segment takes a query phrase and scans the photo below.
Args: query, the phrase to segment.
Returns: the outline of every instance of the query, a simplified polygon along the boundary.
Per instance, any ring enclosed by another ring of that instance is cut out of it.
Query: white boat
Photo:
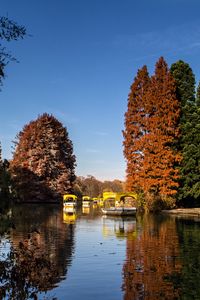
[[[103,214],[107,215],[120,216],[124,216],[135,215],[137,211],[136,207],[112,207],[108,208],[103,208],[101,209]]]

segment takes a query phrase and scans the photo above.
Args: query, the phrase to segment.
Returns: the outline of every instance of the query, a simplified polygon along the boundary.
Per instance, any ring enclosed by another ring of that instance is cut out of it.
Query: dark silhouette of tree
[[[1,144],[0,145],[0,213],[2,212],[9,207],[10,201],[9,202],[10,192],[10,180],[9,167],[9,163],[5,158],[3,161],[2,157],[2,153]]]
[[[5,76],[5,68],[7,64],[11,61],[16,61],[15,57],[12,56],[12,55],[7,49],[5,45],[6,43],[14,40],[16,41],[21,38],[23,38],[26,34],[26,30],[24,26],[19,25],[15,22],[11,20],[7,17],[0,17],[0,85],[2,85],[2,80]]]
[[[71,141],[68,136],[68,133],[65,127],[53,116],[46,113],[38,117],[38,119],[24,126],[23,130],[19,133],[12,161],[10,166],[13,184],[13,188],[18,198],[24,201],[50,201],[58,201],[64,193],[71,192],[75,178],[75,156],[73,153],[73,146]]]

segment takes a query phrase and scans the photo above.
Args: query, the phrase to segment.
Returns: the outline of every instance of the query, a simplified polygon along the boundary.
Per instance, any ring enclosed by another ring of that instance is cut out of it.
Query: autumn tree
[[[16,194],[16,197],[22,201],[58,201],[63,194],[71,191],[75,177],[75,157],[73,153],[73,146],[67,131],[59,121],[53,116],[46,113],[38,117],[38,119],[24,126],[23,130],[19,133],[13,158],[11,162],[11,171],[13,183],[13,188]]]
[[[156,64],[155,73],[151,79],[151,84],[146,99],[148,102],[147,106],[148,122],[148,138],[144,153],[145,158],[144,161],[144,169],[146,176],[144,189],[147,193],[151,193],[151,195],[161,197],[161,199],[166,199],[176,194],[178,185],[177,180],[179,176],[178,173],[178,169],[174,167],[180,162],[181,158],[180,154],[175,150],[173,148],[174,141],[177,139],[179,132],[178,123],[180,114],[179,105],[176,95],[176,88],[175,81],[172,76],[164,59],[161,57]]]
[[[191,68],[188,64],[182,61],[179,61],[171,65],[171,72],[176,82],[177,90],[176,88],[177,97],[181,105],[181,110],[180,127],[181,133],[178,142],[178,147],[181,152],[183,157],[182,162],[180,166],[180,187],[178,193],[178,199],[180,202],[180,204],[188,206],[199,205],[200,193],[200,151],[199,153],[200,136],[199,132],[200,128],[200,119],[199,96],[199,86],[197,89],[197,95],[195,101],[195,77]]]
[[[102,196],[103,192],[106,191],[119,192],[123,191],[123,182],[120,182],[122,181],[116,179],[112,181],[101,181],[97,179],[94,176],[90,175],[86,176],[88,177],[78,176],[76,179],[74,185],[74,192],[77,196],[82,197],[83,195],[87,195],[91,197],[97,197]]]
[[[145,98],[149,87],[150,81],[146,65],[142,69],[138,70],[137,75],[134,80],[133,84],[131,86],[131,90],[128,97],[128,108],[125,114],[125,128],[123,132],[124,140],[123,144],[124,146],[124,155],[127,162],[127,167],[126,172],[127,176],[126,185],[126,189],[130,191],[134,189],[139,191],[142,186],[141,181],[141,173],[143,169],[144,165],[144,151],[146,136],[148,132],[147,129],[147,119]]]
[[[175,81],[170,73],[167,65],[162,56],[156,64],[155,74],[149,79],[146,67],[139,71],[131,88],[131,93],[129,94],[128,109],[125,115],[124,148],[124,153],[127,160],[127,180],[129,189],[139,191],[143,191],[146,197],[147,205],[151,210],[156,199],[169,201],[176,192],[177,188],[178,171],[174,166],[179,163],[181,158],[178,152],[173,149],[173,144],[179,133],[177,126],[180,112],[179,109],[179,104],[176,98],[176,90]]]
[[[111,191],[109,192],[122,192],[124,189],[124,182],[120,181],[122,180],[114,179],[113,181],[109,181],[107,180],[103,182],[102,181],[101,188],[101,195],[102,193],[107,191],[107,192]]]
[[[21,38],[23,38],[26,34],[26,30],[24,26],[19,26],[16,22],[11,20],[7,17],[0,17],[0,85],[2,85],[2,80],[5,76],[5,68],[7,64],[11,61],[16,61],[15,57],[8,51],[6,47],[6,43],[15,40],[15,41]]]

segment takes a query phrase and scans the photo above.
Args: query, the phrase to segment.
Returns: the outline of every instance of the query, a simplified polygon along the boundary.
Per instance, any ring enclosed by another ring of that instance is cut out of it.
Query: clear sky
[[[101,180],[118,178],[124,181],[126,165],[123,156],[122,133],[129,89],[138,69],[146,64],[151,74],[154,69],[155,63],[160,56],[164,56],[169,65],[181,59],[190,64],[196,76],[196,81],[200,81],[200,0],[188,0],[69,0],[0,0],[0,15],[8,17],[25,26],[31,36],[27,37],[22,41],[12,42],[6,45],[21,63],[10,63],[6,71],[7,75],[0,96],[0,140],[2,144],[4,158],[11,158],[11,142],[24,125],[44,112],[52,113],[56,117],[66,126],[74,146],[74,152],[77,158],[77,164],[76,173],[83,176],[92,175]]]

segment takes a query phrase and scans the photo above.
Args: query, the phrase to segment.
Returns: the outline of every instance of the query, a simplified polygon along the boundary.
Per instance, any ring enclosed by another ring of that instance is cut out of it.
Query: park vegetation
[[[10,163],[10,170],[12,177],[12,186],[15,197],[21,201],[28,202],[55,202],[60,200],[63,194],[72,192],[73,184],[75,177],[75,163],[76,159],[73,153],[73,146],[71,141],[69,138],[67,130],[54,116],[44,113],[35,120],[24,126],[23,130],[17,135],[13,157]]]
[[[82,196],[87,195],[92,198],[98,197],[102,197],[104,191],[105,192],[120,192],[124,191],[124,182],[121,181],[117,179],[110,181],[109,180],[101,181],[97,179],[93,176],[91,175],[86,176],[88,177],[81,176],[77,176],[74,185],[74,193],[81,198]]]
[[[195,77],[189,65],[182,61],[175,62],[170,69],[162,56],[156,63],[154,75],[150,76],[146,66],[143,67],[138,71],[131,88],[128,98],[128,106],[125,115],[125,128],[123,132],[124,140],[124,153],[127,163],[127,175],[126,188],[130,191],[136,191],[147,209],[151,210],[178,205],[191,206],[198,206],[200,194],[200,155],[199,146],[200,138],[199,134],[200,122],[200,109],[199,105],[200,93],[199,85],[195,96]]]
[[[67,129],[53,116],[45,113],[37,119],[24,126],[23,130],[17,135],[13,155],[11,161],[2,158],[0,145],[0,197],[8,199],[10,195],[21,202],[33,201],[40,202],[59,201],[64,193],[73,192],[79,196],[86,195],[93,197],[101,196],[104,191],[119,192],[123,190],[133,191],[138,194],[139,203],[151,210],[177,206],[199,206],[200,196],[200,105],[200,82],[196,88],[195,76],[190,66],[185,62],[180,60],[174,63],[169,67],[162,56],[156,63],[154,75],[149,75],[147,65],[138,70],[130,89],[123,133],[124,154],[127,164],[125,185],[118,180],[101,182],[91,175],[85,178],[80,176],[76,178],[75,173],[76,159],[73,153],[73,145],[68,135]],[[25,27],[6,17],[0,17],[0,86],[2,86],[7,64],[12,61],[17,61],[7,48],[9,42],[22,39],[27,35]]]

